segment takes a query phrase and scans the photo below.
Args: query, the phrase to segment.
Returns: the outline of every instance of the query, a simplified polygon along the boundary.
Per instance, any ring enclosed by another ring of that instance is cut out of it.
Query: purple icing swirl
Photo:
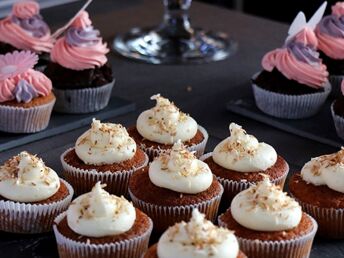
[[[27,103],[31,101],[34,98],[38,97],[38,93],[34,87],[25,80],[23,80],[23,79],[19,81],[14,90],[14,92],[16,99],[18,103],[22,102]]]
[[[67,30],[65,38],[66,38],[66,42],[70,45],[79,47],[86,46],[91,46],[96,44],[102,39],[99,37],[100,33],[97,29],[96,31],[92,26],[90,26],[86,28],[78,28],[72,27]]]
[[[344,16],[339,17],[335,15],[331,14],[333,15],[329,15],[323,18],[319,24],[318,27],[321,33],[327,34],[333,37],[342,38],[344,38]]]
[[[306,45],[300,42],[294,41],[296,40],[292,40],[288,42],[287,42],[285,46],[299,61],[310,64],[311,65],[317,65],[321,63],[321,59],[319,57],[319,53],[314,46],[308,45]]]
[[[33,37],[40,38],[46,35],[50,32],[50,30],[48,26],[43,19],[41,15],[35,15],[31,17],[26,19],[22,19],[17,17],[13,15],[11,19],[13,23],[14,23],[20,26],[21,28],[30,33],[32,33]]]

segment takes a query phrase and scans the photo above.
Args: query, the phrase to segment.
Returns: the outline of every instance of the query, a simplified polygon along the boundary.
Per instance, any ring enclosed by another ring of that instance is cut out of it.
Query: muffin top
[[[51,37],[50,29],[43,19],[39,12],[40,10],[39,4],[37,2],[28,0],[18,2],[13,5],[12,11],[7,17],[0,21],[0,41],[7,43],[19,49],[26,50],[30,50],[37,53],[46,52],[50,52],[53,47],[53,40]]]
[[[131,229],[135,222],[136,216],[136,211],[132,204],[123,197],[118,197],[110,194],[101,188],[106,187],[99,182],[93,187],[91,192],[81,195],[72,202],[67,211],[67,221],[68,225],[74,232],[83,236],[94,237],[102,237],[122,234],[123,233]]]
[[[332,8],[332,14],[324,17],[318,25],[316,30],[316,34],[319,42],[318,48],[323,52],[329,57],[333,59],[344,59],[344,2],[337,2]]]
[[[15,51],[12,53],[8,53],[4,55],[0,55],[0,103],[8,101],[15,100],[20,103],[28,103],[33,99],[40,96],[46,96],[50,94],[52,89],[52,84],[49,78],[42,73],[32,69],[38,60],[38,56],[35,54],[28,51]]]
[[[96,165],[101,165],[119,163],[133,158],[136,152],[136,143],[129,135],[125,127],[119,124],[107,123],[101,123],[99,120],[93,119],[91,128],[81,135],[77,140],[75,146],[75,151],[77,155],[85,164]]]
[[[155,159],[149,166],[149,177],[152,183],[157,186],[181,193],[192,194],[196,194],[204,191],[208,189],[212,183],[213,179],[213,176],[211,171],[207,164],[197,159],[193,152],[188,151],[184,145],[179,141],[173,145],[172,149],[165,152]]]
[[[141,136],[151,141],[163,144],[172,144],[180,140],[183,142],[192,139],[196,134],[198,129],[197,122],[193,118],[186,114],[182,112],[171,102],[167,99],[158,94],[151,97],[152,100],[156,100],[156,106],[152,108],[141,113],[138,117],[136,127]]]
[[[278,231],[289,230],[297,227],[301,220],[302,216],[302,211],[301,207],[294,199],[290,197],[277,186],[271,183],[268,177],[265,175],[264,180],[252,186],[236,195],[232,201],[231,206],[231,213],[236,222],[237,222],[244,227],[252,230],[261,231]]]
[[[187,222],[181,222],[169,228],[160,238],[157,247],[158,258],[173,258],[177,257],[181,258],[198,257],[205,257],[220,258],[224,257],[229,258],[236,258],[239,253],[239,244],[233,232],[224,228],[217,227],[204,218],[206,217],[195,208],[192,213],[191,221]]]
[[[248,135],[244,129],[240,126],[232,122],[229,127],[230,132],[230,136],[218,144],[215,148],[213,152],[213,158],[214,162],[224,168],[240,172],[253,172],[264,171],[271,167],[276,163],[277,159],[277,154],[273,147],[265,143],[259,142],[253,135]]]
[[[38,202],[47,199],[55,194],[60,187],[60,179],[55,171],[45,165],[41,159],[24,151],[8,160],[0,167],[0,195],[12,201],[25,202]]]
[[[344,150],[343,148],[336,153],[320,156],[312,159],[304,165],[301,171],[301,176],[303,180],[316,186],[325,185],[331,189],[338,192],[344,193]]]
[[[107,44],[103,42],[99,31],[94,29],[88,13],[85,11],[81,11],[67,30],[62,38],[58,39],[51,52],[51,57],[52,61],[66,68],[79,71],[81,70],[92,69],[103,66],[107,63],[107,59],[106,55],[109,51]]]

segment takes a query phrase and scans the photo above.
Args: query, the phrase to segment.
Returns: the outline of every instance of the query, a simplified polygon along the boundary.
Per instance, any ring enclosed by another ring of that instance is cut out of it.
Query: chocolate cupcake
[[[248,188],[252,185],[262,180],[262,175],[267,175],[273,183],[283,188],[289,169],[287,162],[280,156],[279,157],[273,147],[265,143],[259,142],[253,135],[248,135],[242,127],[234,123],[230,123],[230,136],[217,145],[212,153],[205,154],[201,158],[210,168],[224,188],[224,196],[222,200],[222,208],[227,209],[235,195]]]
[[[253,78],[253,91],[257,107],[266,114],[279,118],[294,119],[306,118],[315,115],[323,105],[331,90],[331,86],[328,80],[328,73],[326,67],[322,62],[317,51],[318,41],[313,30],[321,18],[326,7],[325,3],[318,11],[308,24],[306,23],[304,15],[301,11],[294,21],[289,31],[289,35],[283,47],[272,51],[266,54],[262,61],[263,71],[257,74]]]
[[[135,258],[141,258],[143,253],[147,250],[150,236],[153,226],[151,219],[142,212],[134,208],[132,204],[122,197],[111,195],[101,188],[103,187],[99,182],[93,187],[92,191],[76,198],[69,207],[67,211],[61,214],[55,219],[55,223],[53,227],[57,243],[58,250],[60,258],[92,258],[96,257],[109,258],[122,258],[126,257]]]
[[[293,199],[281,190],[279,186],[274,186],[266,176],[263,181],[239,193],[233,200],[230,208],[224,214],[219,217],[219,225],[234,231],[239,241],[240,247],[247,256],[251,258],[302,258],[309,257],[314,237],[317,230],[317,223],[312,217],[303,212],[300,205]]]
[[[329,238],[333,238],[344,239],[344,229],[343,225],[344,217],[344,151],[342,148],[339,152],[314,158],[305,164],[300,173],[295,173],[291,178],[289,184],[290,191],[293,196],[301,205],[304,210],[315,218],[319,225],[319,235]]]
[[[205,215],[201,214],[196,208],[192,212],[192,216],[189,222],[180,222],[169,228],[162,235],[158,243],[150,248],[144,256],[143,258],[176,258],[174,257],[183,258],[196,257],[229,258],[246,258],[245,254],[239,250],[239,244],[233,232],[226,229],[217,227],[211,222],[205,219]]]
[[[105,108],[108,104],[111,96],[111,92],[114,85],[114,81],[112,75],[112,70],[108,62],[106,55],[109,51],[106,44],[99,35],[99,31],[94,29],[86,11],[81,11],[67,30],[65,34],[62,38],[58,39],[51,52],[51,62],[45,70],[45,74],[52,80],[54,88],[54,92],[57,97],[57,102],[54,110],[65,113],[91,113]]]
[[[130,127],[128,130],[129,134],[133,137],[141,149],[145,151],[151,160],[158,156],[161,152],[172,148],[173,144],[180,140],[181,140],[188,150],[195,151],[196,156],[199,157],[203,155],[208,138],[208,134],[206,130],[198,124],[193,118],[179,110],[174,104],[167,99],[158,94],[151,97],[152,100],[156,100],[157,102],[156,106],[141,113],[137,120],[136,126]]]
[[[43,130],[48,126],[50,119],[52,110],[55,103],[55,95],[51,92],[52,86],[50,79],[40,72],[32,69],[37,62],[38,56],[28,51],[20,52],[16,51],[5,55],[0,55],[0,131],[15,133],[33,133]]]
[[[331,108],[331,112],[334,123],[336,130],[337,134],[340,138],[344,139],[344,81],[343,79],[341,86],[341,93],[336,100],[332,103]]]
[[[59,178],[55,171],[45,165],[42,160],[26,152],[22,152],[18,155],[13,157],[0,166],[0,230],[13,233],[20,233],[31,234],[51,231],[52,227],[53,221],[58,214],[66,210],[71,201],[73,194],[73,189],[67,182]]]
[[[198,208],[201,212],[205,213],[207,219],[214,221],[216,217],[223,190],[222,186],[213,176],[208,166],[203,162],[198,159],[182,145],[181,140],[174,144],[173,149],[163,153],[152,162],[149,166],[134,173],[130,179],[129,184],[129,193],[135,206],[139,208],[152,218],[154,224],[154,228],[157,233],[163,232],[169,227],[182,220],[186,221],[190,219],[193,209]]]

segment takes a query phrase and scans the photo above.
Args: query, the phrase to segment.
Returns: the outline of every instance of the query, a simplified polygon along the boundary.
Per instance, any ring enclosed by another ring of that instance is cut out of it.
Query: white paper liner
[[[258,108],[263,112],[267,114],[278,118],[293,119],[298,119],[310,117],[316,114],[320,109],[322,107],[331,91],[331,84],[328,82],[325,86],[323,92],[319,92],[310,94],[296,95],[290,95],[272,92],[264,89],[253,83],[252,85],[255,101]],[[253,80],[257,79],[258,73],[253,76]]]
[[[12,133],[33,133],[38,132],[44,130],[48,126],[50,119],[53,107],[55,103],[55,99],[50,102],[46,104],[28,108],[16,107],[1,105],[0,103],[0,131]]]
[[[344,139],[344,118],[336,114],[334,110],[334,103],[335,103],[334,101],[331,105],[331,112],[333,119],[337,134],[340,138]]]
[[[331,84],[332,88],[331,95],[336,97],[342,95],[341,90],[341,85],[343,78],[344,80],[344,75],[330,75],[329,78],[329,80]]]
[[[114,79],[112,82],[100,87],[91,88],[66,90],[58,89],[54,88],[53,91],[56,96],[57,100],[54,109],[56,111],[63,113],[79,114],[95,112],[104,109],[108,105],[111,95],[111,94],[115,81]]]
[[[66,216],[66,212],[65,212],[56,217],[53,227],[58,248],[60,258],[84,258],[88,257],[117,258],[141,258],[148,248],[149,240],[153,227],[152,221],[150,219],[150,226],[148,230],[143,234],[134,238],[121,241],[103,244],[91,244],[80,242],[70,239],[59,232],[56,224],[60,223]]]
[[[38,233],[48,232],[52,230],[53,221],[57,215],[66,210],[71,202],[74,193],[73,189],[69,183],[62,179],[60,179],[66,186],[69,192],[69,195],[63,199],[59,201],[47,204],[40,204],[20,203],[8,200],[0,200],[0,230],[13,233],[35,234]]]
[[[188,147],[186,148],[190,151],[195,151],[195,154],[198,158],[204,154],[205,149],[209,136],[206,130],[206,129],[199,125],[198,126],[198,130],[202,133],[204,137],[203,141],[197,144]],[[141,149],[146,152],[149,157],[150,160],[152,160],[156,157],[159,156],[162,151],[164,151],[164,149],[157,148],[151,147],[146,147],[144,143],[143,142],[140,146]]]
[[[192,217],[192,212],[196,207],[201,212],[206,215],[206,218],[214,222],[216,221],[219,206],[223,192],[223,188],[221,185],[221,190],[218,195],[209,200],[194,204],[179,206],[165,206],[148,203],[140,199],[133,194],[129,187],[129,193],[134,206],[138,208],[148,215],[152,219],[154,224],[154,228],[157,232],[161,232],[165,231],[168,227],[173,225],[181,221],[187,221]]]
[[[75,148],[70,148],[61,155],[60,159],[64,170],[63,173],[66,180],[72,185],[77,196],[81,194],[89,192],[98,181],[107,184],[107,190],[112,194],[119,196],[124,195],[122,196],[128,197],[128,187],[130,176],[136,171],[148,165],[149,159],[146,153],[145,156],[145,161],[141,166],[133,168],[130,170],[114,172],[108,171],[104,172],[100,172],[95,170],[87,170],[74,167],[65,162],[64,158],[66,154]]]
[[[309,258],[314,237],[317,231],[318,227],[317,223],[311,216],[307,215],[313,223],[313,227],[312,231],[304,235],[294,239],[289,240],[271,241],[265,241],[257,239],[247,239],[236,236],[238,240],[241,250],[250,258]],[[221,220],[221,215],[219,215],[218,222],[219,226],[227,228],[226,223]]]

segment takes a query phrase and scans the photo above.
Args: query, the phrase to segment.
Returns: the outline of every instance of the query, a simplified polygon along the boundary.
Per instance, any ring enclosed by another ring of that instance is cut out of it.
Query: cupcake
[[[48,125],[53,107],[55,102],[55,95],[51,92],[52,86],[50,79],[40,72],[32,69],[37,62],[38,56],[28,51],[15,52],[4,55],[0,55],[0,131],[15,133],[34,133],[45,129]]]
[[[224,187],[224,196],[222,200],[222,206],[227,209],[235,195],[248,188],[252,185],[262,180],[262,175],[267,175],[273,183],[283,188],[289,169],[287,162],[280,156],[276,152],[273,147],[265,143],[259,142],[253,135],[248,135],[242,127],[232,122],[229,128],[230,132],[230,136],[218,144],[212,153],[205,154],[201,158],[210,168],[213,173]]]
[[[28,50],[37,54],[40,56],[40,60],[36,66],[39,67],[46,64],[48,59],[48,54],[53,47],[54,40],[52,39],[49,27],[45,22],[40,14],[40,8],[38,2],[26,0],[28,1],[21,1],[14,4],[12,9],[12,13],[0,21],[0,54],[6,54],[18,50]]]
[[[340,93],[340,88],[341,82],[344,77],[344,2],[337,2],[332,8],[332,14],[324,17],[317,26],[316,33],[319,42],[318,47],[320,51],[321,55],[320,55],[330,74],[329,78],[333,88],[333,90],[336,94]]]
[[[293,196],[301,205],[304,210],[315,218],[319,225],[319,235],[329,238],[333,238],[344,239],[344,229],[343,225],[344,217],[344,148],[336,153],[325,155],[311,159],[310,161],[305,164],[300,173],[295,173],[291,178],[289,184],[290,191]]]
[[[239,242],[242,251],[250,258],[304,258],[309,257],[313,240],[317,230],[317,223],[312,217],[303,212],[300,205],[293,199],[281,190],[279,186],[276,186],[269,181],[268,177],[264,177],[264,179],[256,185],[254,185],[238,194],[233,200],[230,208],[224,214],[219,217],[219,225],[234,231]]]
[[[218,227],[211,222],[205,219],[205,216],[196,209],[192,210],[192,216],[189,222],[181,222],[176,224],[163,233],[158,243],[150,248],[144,256],[143,258],[188,258],[192,257],[205,258],[209,257],[214,258],[246,258],[245,254],[239,250],[239,244],[233,232],[227,229]]]
[[[331,112],[335,127],[337,134],[340,138],[344,139],[344,80],[343,80],[341,85],[341,89],[340,91],[341,93],[336,100],[332,103],[331,108]]]
[[[57,100],[55,110],[64,113],[90,113],[103,109],[108,105],[114,83],[112,75],[112,70],[108,63],[106,55],[109,51],[106,44],[99,35],[99,31],[94,29],[86,11],[81,11],[67,30],[65,34],[62,38],[58,39],[51,52],[51,62],[45,70],[46,75],[52,80]]]
[[[45,165],[41,159],[24,151],[8,160],[4,164],[0,166],[0,230],[13,233],[22,233],[29,234],[47,232],[52,230],[52,225],[55,218],[58,214],[66,210],[71,201],[73,194],[73,189],[67,182],[59,178],[55,171]]]
[[[129,178],[135,172],[148,164],[148,157],[142,150],[138,149],[135,142],[128,134],[125,128],[121,124],[102,123],[98,120],[93,119],[91,128],[79,137],[76,142],[74,147],[67,150],[61,155],[61,160],[64,171],[63,174],[67,181],[71,183],[77,195],[89,192],[97,181],[107,184],[106,190],[115,195],[127,195]]]
[[[132,204],[124,198],[111,195],[101,188],[105,185],[101,185],[99,181],[93,188],[91,192],[82,195],[75,199],[69,207],[67,211],[59,215],[56,219],[53,227],[57,243],[58,250],[60,258],[91,258],[95,257],[110,258],[141,258],[142,254],[147,250],[149,240],[153,226],[151,219],[142,212],[134,208]]]
[[[322,62],[317,51],[318,41],[314,32],[314,29],[327,5],[323,5],[319,10],[321,15],[317,12],[318,15],[307,24],[303,13],[299,13],[292,25],[289,31],[289,35],[283,47],[272,51],[266,54],[262,61],[263,71],[253,77],[253,91],[256,104],[260,110],[269,115],[280,118],[293,119],[297,119],[309,117],[315,115],[320,109],[326,100],[331,90],[331,86],[328,80],[328,72],[326,67]]]
[[[156,100],[156,106],[141,113],[138,118],[136,125],[128,129],[129,134],[133,137],[141,149],[145,151],[152,161],[161,152],[169,149],[180,139],[189,151],[195,151],[196,156],[199,157],[203,155],[208,138],[208,133],[203,127],[199,126],[195,120],[190,116],[180,111],[174,104],[167,99],[158,94],[151,97],[152,100]]]
[[[154,223],[154,228],[157,233],[162,233],[169,227],[180,221],[186,221],[190,219],[193,209],[198,208],[209,220],[214,221],[217,215],[219,205],[223,191],[223,188],[213,175],[207,164],[197,159],[193,153],[187,150],[180,140],[173,145],[172,149],[160,154],[150,165],[134,173],[129,181],[129,193],[134,205],[151,217]]]

